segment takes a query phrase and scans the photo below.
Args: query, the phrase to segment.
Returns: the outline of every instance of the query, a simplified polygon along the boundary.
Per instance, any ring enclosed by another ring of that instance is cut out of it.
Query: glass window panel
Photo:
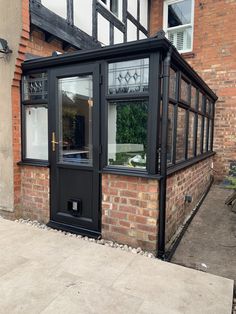
[[[130,41],[136,41],[137,39],[137,28],[128,18],[127,23],[127,39],[128,43]]]
[[[186,110],[182,108],[178,107],[177,125],[176,140],[176,163],[185,159],[185,137],[186,131],[185,127],[186,123]]]
[[[203,150],[204,152],[208,151],[208,147],[209,143],[208,141],[209,131],[208,126],[209,128],[209,122],[208,118],[205,118],[204,121],[204,137]]]
[[[26,146],[25,157],[31,159],[48,160],[48,110],[46,107],[40,106],[35,107],[31,106],[27,106],[25,109],[25,126]]]
[[[209,123],[209,133],[208,137],[209,135],[208,141],[209,145],[208,143],[208,150],[212,150],[212,121],[210,118]]]
[[[201,154],[201,143],[202,127],[202,116],[198,115],[198,121],[197,136],[197,155]]]
[[[137,0],[128,0],[128,10],[129,12],[133,17],[137,19]],[[141,0],[143,1],[145,0]]]
[[[192,20],[191,13],[192,15],[192,0],[183,0],[176,3],[170,4],[168,6],[168,27],[174,27],[187,24],[190,24]]]
[[[116,44],[123,43],[124,41],[124,34],[119,30],[115,27],[114,28],[114,44]]]
[[[195,119],[195,115],[194,113],[190,111],[189,114],[189,122],[188,139],[188,158],[190,158],[194,157],[194,133]]]
[[[60,161],[84,164],[92,164],[92,153],[93,149],[92,140],[92,131],[93,97],[93,82],[92,75],[83,75],[81,76],[59,79],[59,93],[60,115],[60,133],[59,135]]]
[[[170,79],[169,86],[170,84],[169,89],[169,94],[170,98],[176,99],[176,91],[177,75],[176,73],[171,67],[170,72]]]
[[[174,123],[174,106],[171,104],[169,104],[168,113],[168,132],[167,149],[167,162],[168,164],[172,163],[173,157],[173,141]]]
[[[191,106],[194,110],[196,107],[196,101],[197,91],[195,87],[193,85],[191,88]]]
[[[186,101],[184,102],[189,102],[189,88],[190,86],[185,80],[181,79],[181,100]]]
[[[55,1],[49,0],[41,0],[42,5],[44,5],[44,6],[58,15],[66,19],[67,17],[67,0],[59,0]]]
[[[134,93],[147,92],[149,87],[149,58],[140,59],[121,62],[113,63],[109,64],[109,83],[108,81],[109,94],[121,94]]]
[[[203,99],[203,95],[200,91],[199,94],[199,99],[198,106],[198,110],[201,111],[203,110],[203,103],[204,105]]]
[[[74,0],[73,4],[74,8],[74,25],[85,32],[90,35],[92,35],[92,22],[91,24],[92,18],[92,6],[93,0]],[[83,8],[83,10],[80,9]]]
[[[189,27],[183,27],[180,29],[169,29],[167,32],[167,36],[168,38],[175,47],[180,51],[184,51],[191,50],[192,46],[192,26],[187,26]]]
[[[146,169],[147,134],[148,106],[148,102],[143,100],[130,101],[110,102],[108,106],[108,165],[119,166],[123,166],[133,168],[139,168]]]
[[[108,20],[104,18],[101,14],[98,14],[98,41],[103,45],[110,45],[110,24]]]
[[[36,100],[47,100],[48,90],[47,73],[36,73],[34,74],[30,74],[23,77],[23,99],[24,101],[29,100],[31,101]]]
[[[140,1],[140,22],[142,25],[143,26],[147,29],[148,29],[148,0],[144,0]]]

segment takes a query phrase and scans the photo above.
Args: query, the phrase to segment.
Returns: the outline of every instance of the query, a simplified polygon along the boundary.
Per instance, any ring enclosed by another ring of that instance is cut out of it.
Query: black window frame
[[[157,53],[146,53],[123,57],[121,58],[114,58],[106,60],[102,65],[102,77],[104,77],[103,86],[101,92],[102,110],[101,122],[103,126],[101,135],[102,145],[102,153],[101,167],[103,172],[128,175],[127,174],[144,177],[155,177],[159,175],[158,169],[159,165],[158,159],[159,155],[158,149],[159,145],[159,125],[158,121],[160,121],[160,88],[161,84],[160,73],[161,68],[160,53],[156,52]],[[108,157],[108,110],[109,102],[114,101],[127,101],[130,100],[148,100],[148,119],[147,124],[148,128],[147,133],[147,156],[146,169],[136,168],[130,168],[122,166],[108,165],[107,155]],[[108,65],[111,63],[135,60],[149,58],[149,92],[124,94],[110,95],[108,92]]]
[[[173,58],[170,66],[176,73],[176,94],[174,99],[169,96],[169,104],[171,104],[175,107],[174,114],[174,118],[172,152],[172,156],[171,161],[173,162],[167,164],[168,170],[171,173],[185,164],[187,164],[196,160],[204,158],[211,154],[214,154],[213,149],[214,120],[215,101],[205,89],[204,86],[200,86],[195,80],[194,78],[189,77],[184,68],[179,67],[177,62]],[[177,137],[178,109],[179,107],[186,110],[185,132],[183,135],[185,138],[185,156],[184,160],[176,162],[176,147]],[[194,113],[194,120],[193,157],[188,157],[188,140],[189,120],[190,112]],[[188,100],[186,101],[181,98],[181,80],[184,80],[188,85]],[[196,88],[195,105],[192,104],[192,88]],[[210,113],[206,111],[206,101],[208,100],[211,107],[211,111]],[[201,119],[201,131],[200,138],[198,138],[198,131],[199,119]],[[200,152],[199,154],[197,148],[200,142]],[[205,138],[205,132],[207,132],[207,138]],[[200,97],[202,97],[201,103],[200,101]]]
[[[28,107],[37,107],[39,108],[44,107],[48,109],[49,104],[48,99],[48,90],[47,92],[47,96],[45,99],[29,100],[24,100],[24,85],[23,81],[24,77],[33,74],[39,74],[44,73],[47,75],[47,79],[49,82],[48,77],[48,73],[47,69],[42,69],[35,71],[30,71],[24,74],[23,74],[21,82],[21,160],[19,164],[25,164],[27,165],[47,167],[49,166],[49,147],[48,150],[48,159],[43,159],[37,158],[39,159],[33,158],[27,158],[26,155],[26,115],[25,115],[27,106]]]

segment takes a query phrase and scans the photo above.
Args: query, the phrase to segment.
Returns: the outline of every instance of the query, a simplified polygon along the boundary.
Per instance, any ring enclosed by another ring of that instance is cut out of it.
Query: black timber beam
[[[51,40],[49,34],[59,40],[68,44],[72,47],[79,49],[91,49],[100,47],[99,43],[94,41],[91,36],[88,35],[78,28],[72,25],[68,24],[68,21],[59,16],[43,6],[38,1],[30,0],[30,21],[33,28],[37,27],[42,31],[46,33],[45,40]]]

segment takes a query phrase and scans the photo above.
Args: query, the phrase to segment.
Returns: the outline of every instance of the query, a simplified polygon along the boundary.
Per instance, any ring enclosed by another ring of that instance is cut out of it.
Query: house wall
[[[0,176],[1,179],[0,184],[0,210],[13,211],[14,203],[14,193],[13,170],[13,155],[12,126],[13,128],[12,119],[12,82],[15,70],[16,59],[18,52],[18,45],[20,38],[22,26],[21,9],[22,11],[21,0],[10,1],[6,6],[6,0],[0,0],[0,10],[1,14],[0,25],[0,38],[5,38],[8,42],[9,46],[13,51],[13,53],[6,56],[0,53],[0,104],[1,108],[0,123]]]
[[[102,234],[103,238],[111,240],[152,251],[156,251],[157,243],[158,226],[159,210],[158,206],[159,192],[159,184],[157,180],[137,177],[103,174],[102,181]],[[177,172],[169,176],[167,182],[167,199],[166,222],[166,243],[172,238],[204,194],[210,184],[212,173],[212,157],[204,160],[192,166]],[[192,196],[192,203],[186,203],[185,199],[186,194]]]
[[[235,56],[236,52],[236,2],[233,0],[203,0],[195,0],[194,19],[194,26],[193,49],[192,53],[182,54],[186,60],[198,73],[203,79],[215,92],[219,98],[216,105],[214,143],[214,149],[217,153],[214,159],[214,164],[215,174],[218,179],[221,179],[229,173],[230,164],[236,161],[236,148],[235,150],[236,141],[236,60]],[[152,0],[150,29],[152,35],[163,28],[163,0]]]

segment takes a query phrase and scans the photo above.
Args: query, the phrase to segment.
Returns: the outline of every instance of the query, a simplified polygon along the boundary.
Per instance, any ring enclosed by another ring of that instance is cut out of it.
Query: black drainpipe
[[[161,135],[161,141],[160,164],[160,172],[161,178],[159,182],[159,219],[158,238],[157,257],[165,261],[165,236],[166,214],[166,197],[167,175],[167,153],[168,131],[168,115],[169,93],[169,83],[170,71],[171,51],[171,47],[164,60],[163,67],[163,76],[162,107],[162,113],[161,126],[162,130]]]

